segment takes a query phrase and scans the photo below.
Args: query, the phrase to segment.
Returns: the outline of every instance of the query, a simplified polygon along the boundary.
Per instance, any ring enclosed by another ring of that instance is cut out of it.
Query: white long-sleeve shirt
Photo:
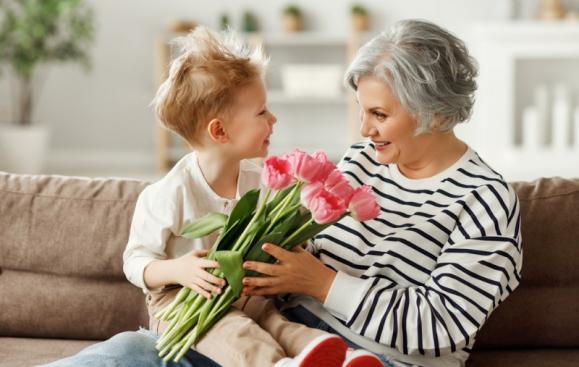
[[[522,262],[519,205],[515,191],[470,148],[453,166],[432,177],[415,180],[404,177],[395,164],[383,165],[374,160],[375,152],[372,144],[365,143],[352,146],[339,166],[353,186],[371,185],[382,211],[377,219],[359,223],[348,216],[318,235],[311,243],[312,251],[318,254],[322,262],[338,272],[323,305],[310,298],[301,296],[293,299],[291,304],[301,304],[350,340],[373,352],[390,356],[395,360],[413,365],[436,367],[462,366],[468,357],[477,333],[492,312],[519,284]]]
[[[217,233],[200,239],[186,239],[179,236],[185,226],[192,221],[212,212],[230,213],[240,197],[250,190],[259,187],[261,168],[249,161],[241,161],[238,179],[236,199],[225,199],[216,194],[208,184],[199,166],[196,153],[192,152],[181,159],[164,178],[146,187],[138,197],[132,221],[128,242],[123,255],[124,264],[123,269],[128,280],[146,293],[148,290],[145,285],[143,275],[145,267],[152,261],[158,259],[169,259],[179,257],[194,249],[209,249],[217,238]]]

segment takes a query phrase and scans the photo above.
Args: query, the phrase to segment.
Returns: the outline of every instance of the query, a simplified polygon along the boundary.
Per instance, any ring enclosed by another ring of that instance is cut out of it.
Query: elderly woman
[[[347,217],[318,235],[309,245],[310,252],[303,250],[289,252],[273,245],[266,245],[264,249],[279,260],[275,265],[247,262],[244,267],[263,273],[263,277],[244,278],[244,295],[269,295],[292,293],[284,312],[292,320],[340,334],[352,344],[374,352],[388,365],[463,366],[475,341],[476,335],[493,310],[518,286],[522,262],[519,205],[515,191],[473,149],[454,135],[453,128],[470,117],[474,99],[476,67],[463,42],[442,28],[426,21],[408,20],[395,24],[390,31],[378,35],[360,49],[345,76],[346,84],[355,91],[360,108],[361,134],[368,139],[349,148],[339,166],[354,186],[370,185],[378,198],[381,211],[379,218],[361,223]]]

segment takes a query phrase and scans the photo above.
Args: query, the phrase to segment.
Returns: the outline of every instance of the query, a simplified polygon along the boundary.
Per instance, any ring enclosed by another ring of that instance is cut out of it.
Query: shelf
[[[257,33],[255,34],[248,34],[247,37],[251,42],[259,42],[268,46],[339,46],[347,46],[350,41],[351,37],[350,35],[340,35],[317,32],[297,32],[295,33],[282,33],[266,35]]]
[[[309,105],[322,104],[342,104],[346,107],[348,100],[348,96],[345,94],[334,96],[298,96],[288,95],[282,90],[268,90],[268,103],[275,104],[305,104]]]

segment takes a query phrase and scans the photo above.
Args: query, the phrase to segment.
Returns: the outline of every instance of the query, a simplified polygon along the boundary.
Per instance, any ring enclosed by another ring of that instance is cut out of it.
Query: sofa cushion
[[[137,330],[139,326],[148,327],[148,318],[143,293],[127,281],[119,280],[115,281],[33,273],[4,269],[0,277],[0,330],[0,336],[14,336],[82,339],[105,339],[119,332],[129,330]]]
[[[73,355],[88,346],[95,343],[95,341],[75,340],[44,339],[32,338],[16,338],[0,337],[0,367],[25,367],[34,366],[47,363]]]
[[[108,179],[89,179],[58,176],[41,176],[13,175],[0,172],[0,254],[0,268],[38,272],[51,274],[113,279],[124,279],[122,268],[122,254],[127,240],[132,216],[137,197],[148,183],[132,180]]]
[[[491,316],[479,334],[474,348],[541,347],[555,346],[564,347],[579,347],[579,313],[577,309],[579,298],[579,181],[559,178],[544,178],[531,182],[513,183],[520,200],[522,219],[522,244],[524,252],[523,259],[522,280],[519,287]]]

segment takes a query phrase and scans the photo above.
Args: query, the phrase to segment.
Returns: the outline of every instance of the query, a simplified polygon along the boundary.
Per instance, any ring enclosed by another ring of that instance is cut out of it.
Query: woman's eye
[[[380,121],[384,121],[385,120],[387,116],[385,114],[378,112],[374,112],[374,116]]]

